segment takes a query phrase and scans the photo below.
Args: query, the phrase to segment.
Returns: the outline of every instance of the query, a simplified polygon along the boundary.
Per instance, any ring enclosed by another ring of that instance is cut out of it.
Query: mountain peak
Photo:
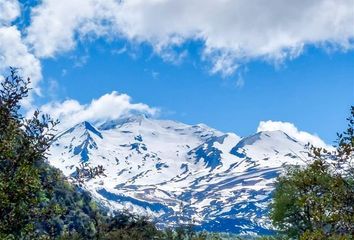
[[[85,187],[92,193],[95,198],[102,200],[115,210],[130,206],[133,211],[138,214],[150,214],[158,216],[164,226],[168,226],[177,212],[175,208],[181,202],[185,202],[189,218],[198,217],[198,224],[204,227],[210,226],[208,219],[215,219],[213,229],[222,228],[223,222],[228,221],[241,229],[243,224],[240,219],[250,222],[250,232],[269,231],[266,227],[253,220],[260,213],[267,211],[273,182],[284,164],[298,163],[297,155],[304,151],[304,146],[281,131],[272,131],[260,132],[242,139],[231,133],[226,134],[203,124],[190,125],[170,120],[149,119],[145,114],[135,114],[117,119],[93,124],[87,121],[77,124],[62,135],[57,137],[53,145],[49,159],[50,163],[60,168],[67,176],[71,176],[75,170],[75,166],[79,166],[83,162],[88,162],[93,166],[102,165],[106,168],[105,176],[99,179],[91,179],[84,183]],[[215,208],[209,209],[212,201]],[[249,208],[254,209],[251,217]],[[193,204],[189,203],[192,196]]]
[[[282,139],[289,140],[293,142],[299,142],[284,132],[280,130],[275,130],[273,131],[261,131],[254,134],[250,136],[243,138],[244,139],[240,141],[242,141],[248,145],[251,145],[257,141],[261,140],[274,139]]]
[[[261,146],[262,149],[272,148],[276,146],[295,146],[293,145],[299,146],[302,144],[284,132],[280,130],[276,130],[274,131],[261,131],[247,137],[244,137],[242,140],[238,142],[236,146],[232,148],[230,153],[235,155],[237,156],[241,156],[239,152],[239,150],[244,148],[246,147],[250,147]]]
[[[99,123],[98,129],[100,130],[104,130],[113,129],[121,126],[125,124],[132,123],[139,123],[141,126],[141,123],[151,118],[145,114],[140,113],[138,114],[134,114],[122,117],[117,119],[111,120],[106,121],[100,124]]]
[[[87,121],[85,121],[81,123],[87,131],[89,131],[100,137],[101,139],[103,138],[101,133],[90,123]]]
[[[286,139],[297,143],[298,141],[291,137],[286,133],[283,131],[279,130],[276,130],[272,131],[261,131],[255,134],[258,134],[264,138],[286,138]]]
[[[102,139],[103,137],[101,133],[89,122],[88,121],[84,121],[80,123],[79,123],[65,131],[59,134],[58,134],[56,138],[59,138],[63,136],[64,135],[71,134],[76,131],[89,133],[90,132],[96,135]]]

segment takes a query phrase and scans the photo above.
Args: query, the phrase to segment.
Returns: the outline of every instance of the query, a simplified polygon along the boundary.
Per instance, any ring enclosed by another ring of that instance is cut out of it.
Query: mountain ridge
[[[66,176],[72,176],[76,168],[83,163],[88,163],[93,166],[104,165],[106,176],[89,179],[82,186],[91,192],[94,197],[113,210],[128,210],[139,214],[148,215],[159,220],[160,226],[169,226],[179,223],[193,222],[201,228],[213,231],[228,231],[240,234],[261,234],[273,232],[267,214],[275,178],[279,175],[285,165],[302,164],[301,156],[306,152],[305,143],[301,143],[282,131],[261,132],[242,138],[232,133],[224,133],[203,124],[191,125],[168,120],[159,120],[138,116],[92,124],[86,122],[81,123],[57,135],[48,161],[54,166],[62,170]]]

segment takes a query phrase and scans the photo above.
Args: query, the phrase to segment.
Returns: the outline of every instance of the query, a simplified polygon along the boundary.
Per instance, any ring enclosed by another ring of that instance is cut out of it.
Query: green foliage
[[[120,239],[124,240],[126,239],[132,240],[143,239],[141,240],[148,239],[158,239],[160,232],[156,229],[155,225],[150,222],[145,218],[138,218],[132,215],[128,214],[118,214],[108,220],[105,226],[104,232],[102,235],[102,239],[107,240]]]
[[[53,168],[46,164],[43,164],[45,168],[45,175],[51,177],[55,176],[56,180],[51,183],[52,193],[49,203],[50,206],[55,206],[55,208],[51,207],[54,211],[50,218],[43,218],[37,221],[36,228],[42,235],[48,235],[53,238],[66,234],[69,236],[74,234],[86,239],[94,239],[95,235],[97,232],[95,223],[97,219],[105,218],[105,213],[102,209],[98,208],[94,201],[91,197],[90,194],[73,185],[69,184],[58,170]]]
[[[289,238],[289,237],[281,235],[277,235],[273,236],[264,236],[256,238],[256,240],[288,240]]]
[[[324,239],[331,240],[352,240],[353,238],[354,237],[350,234],[330,234],[329,236],[322,231],[320,230],[317,230],[313,231],[307,231],[303,234],[301,235],[300,240],[320,240]]]
[[[224,239],[218,234],[211,233],[205,232],[195,232],[192,225],[189,226],[181,226],[174,229],[166,229],[162,234],[160,239],[164,239],[177,240],[219,240]]]
[[[354,190],[353,167],[352,163],[354,154],[354,139],[353,135],[354,109],[352,106],[351,112],[352,116],[347,119],[349,123],[348,128],[343,134],[338,134],[339,137],[337,151],[331,153],[324,149],[311,147],[309,155],[314,160],[305,167],[290,167],[285,174],[278,178],[272,206],[271,217],[275,226],[290,237],[305,239],[349,239],[354,232]]]
[[[49,148],[50,143],[54,136],[49,132],[57,124],[47,116],[40,116],[37,110],[31,119],[24,120],[19,113],[20,105],[20,101],[27,96],[29,80],[25,81],[16,74],[16,69],[10,69],[10,76],[5,79],[1,84],[0,93],[0,235],[3,238],[30,238],[35,236],[35,222],[39,219],[47,217],[52,211],[42,206],[48,203],[50,189],[44,192],[43,187],[47,182],[41,180],[41,170],[38,166],[45,160],[45,151]]]

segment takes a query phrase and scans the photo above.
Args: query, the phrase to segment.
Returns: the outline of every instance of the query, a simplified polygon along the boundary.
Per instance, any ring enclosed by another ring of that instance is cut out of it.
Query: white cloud
[[[0,26],[2,25],[6,25],[10,23],[17,18],[20,14],[20,6],[18,1],[16,0],[0,0]]]
[[[116,39],[124,39],[133,44],[148,43],[165,61],[181,62],[188,53],[183,44],[189,41],[199,41],[204,45],[200,58],[211,64],[210,70],[211,74],[232,75],[243,64],[255,59],[260,59],[277,63],[299,56],[307,44],[319,46],[334,46],[334,50],[347,50],[353,48],[354,29],[352,25],[354,21],[353,0],[302,0],[294,1],[272,0],[267,1],[257,0],[251,2],[239,0],[128,0],[43,0],[31,10],[30,26],[20,31],[16,26],[11,26],[21,13],[19,0],[0,0],[0,75],[9,65],[23,68],[23,76],[31,77],[33,87],[39,92],[38,82],[42,79],[40,58],[51,57],[75,49],[78,41],[90,41],[98,37],[103,37],[109,40]]]
[[[30,87],[33,87],[37,94],[39,94],[39,88],[36,86],[42,77],[41,72],[41,66],[40,62],[34,55],[30,53],[26,45],[22,41],[21,34],[19,30],[14,26],[0,26],[0,74],[7,70],[9,66],[16,67],[20,68],[21,75],[25,77],[30,77],[32,82]]]
[[[334,148],[328,145],[316,135],[308,133],[308,132],[298,130],[294,124],[288,122],[274,121],[268,120],[270,121],[261,121],[257,129],[257,132],[266,131],[274,131],[279,130],[284,132],[290,136],[301,142],[306,144],[309,143],[315,146],[320,147],[324,147],[328,149]]]
[[[52,57],[59,53],[74,49],[78,38],[90,37],[91,33],[94,36],[99,36],[111,34],[108,30],[108,26],[113,26],[109,24],[113,19],[114,10],[119,6],[114,0],[101,1],[97,0],[63,0],[59,1],[55,0],[44,0],[40,5],[32,9],[31,24],[27,30],[28,34],[27,41],[33,48],[37,57]]]
[[[3,74],[7,71],[9,66],[19,68],[20,73],[24,78],[31,77],[31,87],[35,89],[35,93],[40,94],[40,91],[38,87],[38,83],[42,78],[40,61],[31,53],[27,46],[24,42],[20,30],[15,26],[11,26],[12,22],[16,20],[20,16],[21,12],[20,3],[16,0],[0,0],[0,80],[4,78]],[[24,106],[29,109],[32,99],[32,95],[30,98],[23,102]]]
[[[40,110],[44,113],[50,114],[55,119],[59,119],[61,123],[59,124],[60,131],[83,121],[90,121],[94,122],[98,121],[113,120],[131,113],[144,113],[150,115],[154,115],[158,113],[158,109],[150,107],[148,105],[141,103],[132,103],[131,97],[125,94],[120,94],[116,92],[112,92],[112,93],[104,95],[97,99],[92,100],[89,104],[82,104],[75,100],[71,99],[60,102],[51,102],[40,107]]]
[[[347,50],[353,47],[354,30],[353,26],[354,18],[353,0],[302,0],[294,1],[272,0],[267,1],[259,0],[252,1],[232,0],[122,0],[108,0],[104,1],[94,0],[43,0],[41,4],[33,9],[31,24],[28,30],[27,41],[34,49],[37,56],[44,57],[51,57],[61,52],[75,48],[76,41],[99,36],[104,36],[110,38],[124,38],[134,43],[150,43],[155,51],[163,57],[170,55],[165,53],[176,46],[180,47],[189,40],[201,41],[205,46],[201,57],[212,64],[211,73],[220,73],[226,76],[232,74],[239,65],[251,60],[260,59],[277,63],[287,59],[291,59],[300,55],[306,45],[326,46],[331,45],[341,50]]]

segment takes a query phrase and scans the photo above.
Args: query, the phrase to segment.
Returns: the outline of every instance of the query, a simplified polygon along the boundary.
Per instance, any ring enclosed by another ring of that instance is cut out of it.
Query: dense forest
[[[0,93],[0,239],[130,239],[177,239],[243,239],[239,236],[195,231],[192,225],[178,227],[174,229],[158,229],[152,220],[125,212],[112,213],[93,199],[89,193],[80,188],[80,179],[68,181],[59,170],[50,166],[46,160],[47,152],[55,136],[55,130],[58,122],[36,110],[31,118],[26,118],[22,115],[21,102],[28,96],[30,80],[21,78],[16,69],[11,68],[8,76],[1,82]],[[352,106],[346,131],[338,135],[336,152],[329,152],[325,149],[308,146],[310,161],[303,167],[288,167],[283,175],[278,177],[273,201],[270,207],[270,217],[278,234],[274,236],[254,237],[252,238],[270,239],[354,239],[354,170],[353,166],[354,148],[354,108]],[[104,171],[96,168],[96,176]]]

